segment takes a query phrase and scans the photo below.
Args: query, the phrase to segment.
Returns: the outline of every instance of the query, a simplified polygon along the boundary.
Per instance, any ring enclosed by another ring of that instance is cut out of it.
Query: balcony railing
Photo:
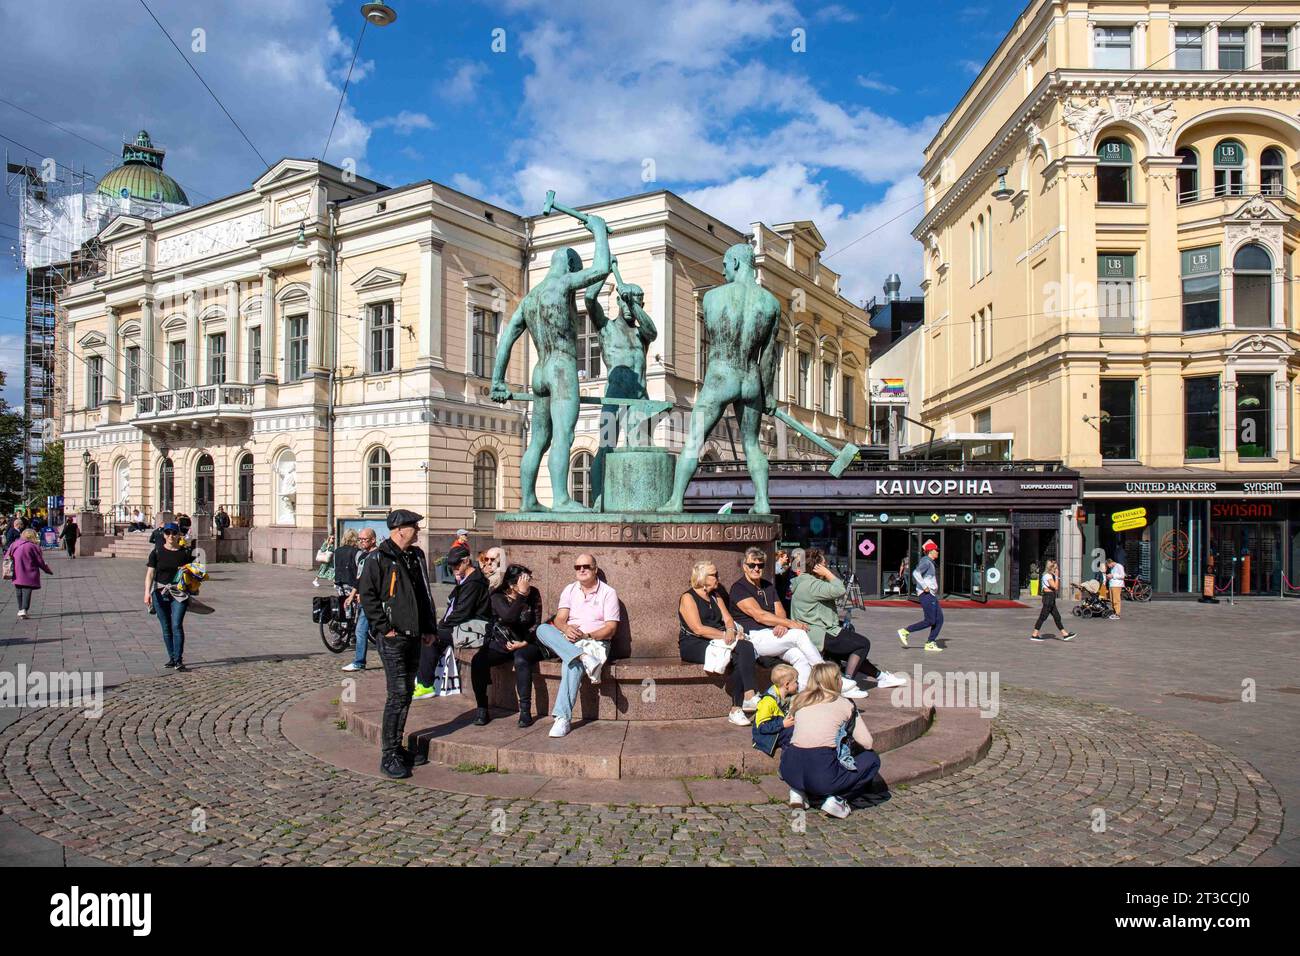
[[[851,462],[845,472],[846,476],[861,472],[982,472],[1042,473],[1058,472],[1066,470],[1060,461],[1037,460],[995,461],[967,461],[932,459],[880,460],[859,460]],[[824,471],[830,459],[823,460],[770,460],[769,464],[771,473]],[[698,469],[698,475],[725,474],[749,471],[746,462],[742,461],[720,461],[701,463]]]
[[[196,414],[211,415],[251,412],[253,405],[253,387],[236,384],[218,384],[135,395],[135,420],[191,416]]]

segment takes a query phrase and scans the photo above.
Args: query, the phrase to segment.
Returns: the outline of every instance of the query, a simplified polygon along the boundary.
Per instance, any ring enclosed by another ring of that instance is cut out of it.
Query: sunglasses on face
[[[574,571],[589,571],[594,569],[594,566],[590,564],[574,564]]]
[[[753,563],[747,562],[745,566],[751,569],[762,570],[765,566],[765,562],[761,563]]]

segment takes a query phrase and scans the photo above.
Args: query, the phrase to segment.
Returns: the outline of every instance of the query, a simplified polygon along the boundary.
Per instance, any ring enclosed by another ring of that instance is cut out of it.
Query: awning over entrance
[[[885,510],[952,510],[975,508],[1002,508],[1056,510],[1070,507],[1080,499],[1079,474],[1050,463],[953,464],[949,470],[942,465],[907,471],[929,463],[909,462],[897,470],[868,461],[861,470],[852,470],[837,478],[829,477],[817,462],[801,462],[794,468],[774,464],[769,481],[769,494],[773,511],[811,508],[862,511]],[[753,486],[747,472],[728,463],[702,466],[687,490],[686,508],[692,511],[711,511],[731,501],[739,511],[752,502]]]

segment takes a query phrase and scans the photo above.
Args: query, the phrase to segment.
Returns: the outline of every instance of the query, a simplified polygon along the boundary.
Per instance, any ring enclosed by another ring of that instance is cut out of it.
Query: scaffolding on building
[[[69,284],[104,273],[104,252],[97,236],[116,216],[129,215],[153,220],[187,207],[174,203],[141,199],[130,195],[110,196],[97,191],[99,176],[83,169],[79,171],[44,158],[39,166],[13,161],[6,155],[6,193],[17,204],[19,243],[15,253],[26,276],[24,352],[24,415],[26,423],[22,461],[23,497],[25,501],[45,446],[59,439],[71,358],[61,340],[67,311],[61,305],[62,294]]]

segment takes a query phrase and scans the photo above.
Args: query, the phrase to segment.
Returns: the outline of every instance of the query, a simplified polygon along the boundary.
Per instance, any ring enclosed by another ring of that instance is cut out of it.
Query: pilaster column
[[[1206,28],[1204,34],[1204,55],[1203,59],[1205,70],[1218,70],[1218,36],[1219,22],[1211,22]]]
[[[109,305],[106,309],[108,321],[106,350],[107,354],[107,367],[105,368],[103,401],[108,402],[116,401],[122,392],[119,385],[120,377],[121,357],[119,345],[119,335],[120,319],[116,308]]]
[[[1146,262],[1139,253],[1138,286],[1135,290],[1136,310],[1135,332],[1142,333],[1155,331],[1176,332],[1181,330],[1181,315],[1179,304],[1181,265],[1178,246],[1177,173],[1181,160],[1177,157],[1148,156],[1140,162],[1147,177],[1146,185],[1149,238],[1146,249]]]
[[[1246,36],[1246,69],[1257,71],[1262,69],[1262,22],[1256,21],[1250,24]]]
[[[445,367],[444,326],[444,302],[443,241],[433,237],[425,237],[419,241],[421,268],[420,291],[419,346],[419,357],[421,361],[428,359],[435,367]]]
[[[141,334],[142,350],[139,389],[143,394],[155,391],[157,378],[155,371],[156,354],[155,335],[155,323],[152,299],[142,298],[137,301],[141,311]]]
[[[240,309],[239,282],[229,280],[226,284],[227,340],[226,373],[227,380],[241,383],[245,381],[240,364],[242,325]]]
[[[1133,47],[1133,69],[1142,69],[1146,67],[1148,62],[1147,29],[1147,21],[1137,21],[1134,26]]]
[[[675,343],[676,322],[675,317],[675,252],[672,248],[664,247],[652,252],[652,274],[651,305],[660,313],[653,317],[658,321],[659,338],[651,348],[652,355],[657,351],[662,357],[665,369],[673,369],[676,360]]]
[[[199,341],[199,294],[196,290],[185,293],[187,308],[187,320],[186,387],[193,387],[199,383],[199,356],[200,352]]]
[[[310,288],[311,294],[308,346],[308,368],[310,372],[322,373],[326,371],[324,364],[324,339],[327,313],[326,300],[326,258],[322,255],[314,255],[308,259],[311,270]]]
[[[277,382],[278,354],[277,336],[278,322],[275,298],[276,274],[272,269],[262,269],[261,273],[262,287],[262,367],[260,382]]]

